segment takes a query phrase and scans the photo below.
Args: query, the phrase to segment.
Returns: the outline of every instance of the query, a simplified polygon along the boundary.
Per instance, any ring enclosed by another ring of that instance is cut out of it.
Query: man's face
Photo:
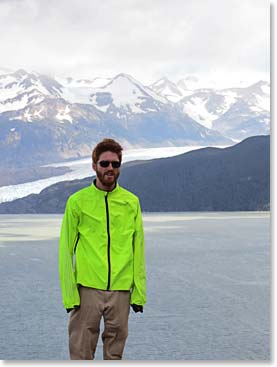
[[[118,154],[108,151],[107,152],[103,152],[100,156],[97,163],[93,163],[93,168],[95,171],[97,175],[97,185],[100,189],[107,190],[112,189],[115,184],[116,181],[120,174],[120,169],[118,168],[113,168],[112,164],[111,163],[106,167],[102,167],[100,163],[101,162],[105,161],[112,162],[119,162]]]

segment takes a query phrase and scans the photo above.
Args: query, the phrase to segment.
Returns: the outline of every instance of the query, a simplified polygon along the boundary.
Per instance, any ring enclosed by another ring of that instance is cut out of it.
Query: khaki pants
[[[100,322],[103,315],[104,320],[104,330],[102,334],[103,346],[103,359],[122,359],[123,350],[128,333],[128,321],[130,306],[130,291],[106,291],[80,286],[79,290],[81,302],[81,308],[70,311],[69,330],[69,345],[70,359],[75,360],[89,360],[94,359],[94,356],[100,331]]]

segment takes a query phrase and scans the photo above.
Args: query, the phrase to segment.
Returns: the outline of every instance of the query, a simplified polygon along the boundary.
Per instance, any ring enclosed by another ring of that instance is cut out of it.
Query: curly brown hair
[[[97,163],[101,154],[104,152],[109,151],[117,154],[120,162],[121,162],[122,158],[122,152],[123,148],[122,147],[119,143],[114,140],[109,138],[106,138],[104,139],[96,145],[92,152],[92,157],[93,163]]]

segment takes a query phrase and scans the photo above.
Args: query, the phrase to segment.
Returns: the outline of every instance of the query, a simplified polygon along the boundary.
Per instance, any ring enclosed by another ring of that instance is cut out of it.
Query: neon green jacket
[[[93,184],[88,187],[84,188],[70,196],[67,202],[61,229],[59,252],[59,270],[64,308],[72,308],[81,304],[78,289],[78,284],[89,287],[104,290],[131,290],[131,304],[144,305],[146,301],[146,282],[143,225],[139,201],[137,197],[117,184],[114,190],[110,192],[100,190]]]

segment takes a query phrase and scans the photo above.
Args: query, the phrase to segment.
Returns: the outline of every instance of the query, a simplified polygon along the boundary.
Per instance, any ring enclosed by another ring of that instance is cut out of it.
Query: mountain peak
[[[188,90],[194,90],[202,88],[198,77],[194,75],[186,75],[185,77],[181,79],[177,82],[177,86],[182,89],[187,91]]]
[[[165,97],[169,100],[175,102],[179,101],[183,96],[183,95],[181,91],[176,84],[171,81],[168,78],[164,77],[154,82],[151,86],[150,84],[150,88],[160,95]]]
[[[163,77],[161,78],[152,84],[151,83],[151,87],[157,87],[167,85],[172,85],[170,86],[174,85],[176,88],[176,85],[166,77]]]
[[[19,69],[13,73],[12,74],[13,76],[17,78],[20,78],[25,77],[23,76],[30,74],[23,69]]]
[[[143,88],[144,86],[137,80],[130,75],[126,73],[119,73],[113,78],[109,84],[111,84],[115,81],[126,81],[126,80],[131,83]]]
[[[167,82],[171,83],[171,82],[167,77],[163,76],[163,77],[159,79],[159,80],[154,83],[154,84],[157,83],[162,82],[160,83],[164,82],[169,83]]]
[[[133,79],[132,76],[126,73],[121,73],[117,74],[114,78],[115,79],[122,78]]]
[[[245,88],[245,89],[248,93],[252,93],[266,95],[270,96],[270,83],[266,81],[262,80],[259,81],[255,83],[250,85],[249,87]]]
[[[164,104],[166,101],[152,90],[141,83],[130,75],[125,73],[120,73],[113,78],[110,82],[94,90],[90,100],[95,106],[103,112],[111,111],[120,115],[125,114],[129,115],[132,113],[145,113],[149,111],[157,111],[161,102]]]
[[[257,88],[265,86],[269,86],[270,84],[269,82],[264,80],[261,80],[256,83],[252,84],[251,88],[252,87],[256,87]]]

